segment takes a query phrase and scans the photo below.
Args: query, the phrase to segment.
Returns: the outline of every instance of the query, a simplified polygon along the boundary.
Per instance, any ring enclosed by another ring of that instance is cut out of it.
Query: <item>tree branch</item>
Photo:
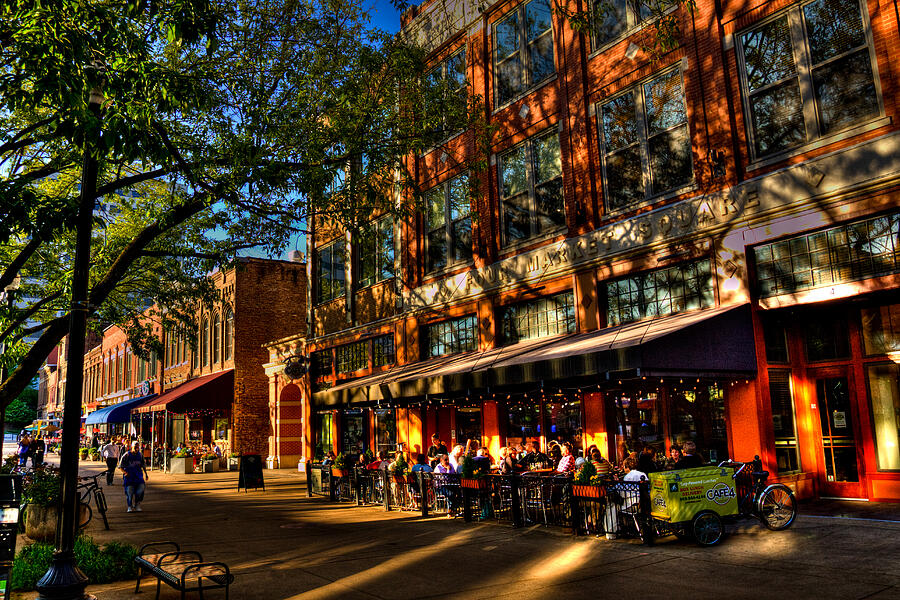
[[[0,289],[5,289],[15,278],[18,273],[24,265],[40,246],[43,241],[40,235],[34,234],[25,246],[7,267],[0,276]]]

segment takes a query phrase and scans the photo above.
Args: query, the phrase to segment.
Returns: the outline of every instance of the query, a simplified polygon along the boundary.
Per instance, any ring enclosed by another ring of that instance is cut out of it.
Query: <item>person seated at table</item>
[[[434,468],[432,472],[442,474],[455,473],[454,469],[450,463],[449,459],[449,455],[443,454],[438,457],[438,462]]]
[[[501,459],[498,465],[498,472],[502,475],[508,475],[513,473],[517,467],[516,450],[513,446],[501,448],[500,454]]]
[[[624,481],[640,481],[643,479],[648,479],[647,474],[639,470],[637,464],[637,460],[633,457],[628,457],[623,463],[623,469],[625,472]]]
[[[473,459],[475,463],[475,472],[484,474],[491,472],[492,462],[490,456],[485,448],[480,448],[476,453]]]
[[[516,455],[515,456],[516,461],[520,460],[521,458],[525,456],[526,452],[525,447],[522,443],[517,443],[515,446]]]
[[[590,451],[590,459],[594,466],[599,477],[604,478],[609,477],[612,470],[612,466],[601,454],[598,448],[595,445]]]
[[[489,451],[486,447],[482,447],[477,450],[476,454],[476,458],[481,457],[486,458],[493,466],[494,461]]]
[[[533,470],[539,468],[545,468],[549,462],[549,458],[537,448],[534,442],[528,441],[525,445],[525,454],[518,462],[519,468],[523,470]]]
[[[547,455],[552,463],[552,465],[557,465],[562,457],[562,451],[560,446],[557,441],[553,440],[554,441],[549,442]]]
[[[334,462],[335,457],[333,452],[330,451],[326,453],[322,463],[323,466],[331,466]]]
[[[673,470],[677,467],[674,466],[682,459],[683,455],[680,447],[674,444],[673,444],[670,449],[669,455],[666,460],[665,467],[666,470]]]
[[[432,467],[428,463],[428,458],[425,454],[419,453],[416,459],[416,464],[411,468],[411,472],[414,473],[421,472],[432,473],[433,471]]]
[[[458,469],[460,460],[463,454],[463,445],[455,445],[449,454],[449,463],[452,467],[455,473]]]
[[[689,440],[684,442],[682,449],[683,456],[675,465],[674,469],[684,469],[700,467],[704,465],[704,460],[697,451],[696,445],[693,441]]]
[[[377,458],[367,465],[366,468],[370,470],[377,470],[381,467],[382,463],[386,461],[388,457],[387,452],[383,450],[379,450],[377,454]]]
[[[356,466],[357,467],[362,468],[366,468],[368,464],[368,459],[366,454],[362,452],[359,456]]]
[[[655,450],[652,445],[647,444],[643,446],[637,462],[638,470],[647,473],[657,472],[658,468],[655,461]]]
[[[575,470],[575,459],[572,452],[572,445],[568,442],[566,442],[560,446],[561,456],[557,466],[556,471],[560,473],[567,473]]]

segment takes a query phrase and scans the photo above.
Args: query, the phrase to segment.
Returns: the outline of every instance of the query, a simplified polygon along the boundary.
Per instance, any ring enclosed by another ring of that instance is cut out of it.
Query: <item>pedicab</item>
[[[711,546],[720,542],[725,533],[725,521],[743,518],[757,518],[769,530],[783,530],[793,525],[797,512],[796,502],[791,488],[779,483],[767,484],[769,473],[763,470],[757,455],[752,462],[725,461],[716,466],[703,467],[650,474],[650,535],[660,536],[673,534],[683,539],[693,539],[702,546]]]

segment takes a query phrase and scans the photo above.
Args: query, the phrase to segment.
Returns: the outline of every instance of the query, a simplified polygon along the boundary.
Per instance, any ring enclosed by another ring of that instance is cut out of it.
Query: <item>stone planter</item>
[[[240,464],[240,457],[229,457],[227,460],[227,467],[228,471],[238,471]]]
[[[575,484],[573,487],[573,494],[578,497],[589,498],[600,498],[603,488],[599,486],[587,485],[581,485]]]
[[[169,473],[174,474],[190,474],[194,472],[193,465],[194,457],[174,457],[170,459]]]
[[[201,466],[202,472],[207,473],[213,473],[219,471],[219,463],[218,458],[214,460],[205,460],[201,461]]]
[[[58,513],[56,505],[45,506],[33,504],[29,504],[26,508],[25,521],[25,535],[29,538],[36,541],[52,541],[55,539],[57,524]],[[88,508],[84,505],[80,503],[79,526],[80,530],[89,519]]]

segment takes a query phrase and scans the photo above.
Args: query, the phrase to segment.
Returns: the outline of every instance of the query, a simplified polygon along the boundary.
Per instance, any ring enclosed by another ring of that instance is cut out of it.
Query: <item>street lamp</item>
[[[3,295],[7,305],[8,310],[10,313],[14,305],[14,297],[20,286],[20,277],[16,276],[11,283],[4,288]],[[2,449],[2,445],[5,438],[5,425],[6,405],[0,406],[0,449]],[[8,373],[8,369],[4,363],[0,368],[0,383],[4,382]],[[5,354],[6,349],[6,345],[4,342],[2,351],[0,351],[0,355]]]

